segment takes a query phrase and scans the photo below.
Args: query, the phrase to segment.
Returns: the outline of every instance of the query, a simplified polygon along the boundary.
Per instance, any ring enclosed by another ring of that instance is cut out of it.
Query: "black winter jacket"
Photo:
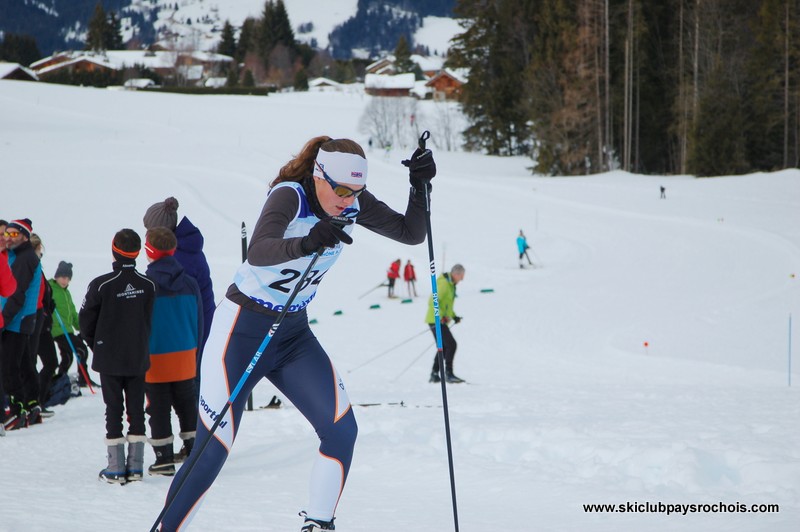
[[[155,283],[135,269],[135,260],[113,262],[113,271],[94,279],[89,285],[79,313],[80,335],[94,351],[92,369],[99,373],[117,376],[133,376],[144,375],[150,366],[149,339],[155,294]]]

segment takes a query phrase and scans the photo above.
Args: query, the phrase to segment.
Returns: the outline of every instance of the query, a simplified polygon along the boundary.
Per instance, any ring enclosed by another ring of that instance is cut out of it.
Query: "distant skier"
[[[664,186],[660,186],[660,199],[665,199],[666,197],[665,192],[665,188]]]
[[[523,258],[524,256],[527,260],[529,265],[533,265],[528,255],[527,250],[531,247],[527,244],[527,240],[522,230],[521,229],[517,238],[517,243],[519,254],[519,267],[524,269]]]

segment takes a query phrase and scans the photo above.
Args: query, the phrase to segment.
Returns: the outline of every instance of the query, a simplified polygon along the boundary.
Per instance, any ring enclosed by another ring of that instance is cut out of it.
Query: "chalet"
[[[224,66],[232,62],[233,58],[224,55],[206,52],[145,51],[143,50],[110,50],[102,52],[80,51],[60,52],[31,64],[31,68],[41,77],[48,77],[67,69],[71,72],[93,72],[99,69],[107,69],[111,71],[120,71],[138,66],[146,68],[166,78],[177,75],[193,83],[200,83],[207,78],[214,77],[224,70]]]
[[[365,92],[370,95],[375,96],[401,97],[408,96],[415,85],[415,77],[413,73],[404,73],[406,74],[392,75],[368,74],[365,77]]]
[[[38,81],[38,78],[35,72],[17,63],[0,62],[0,79],[31,81]]]
[[[35,69],[36,74],[42,81],[46,81],[66,72],[71,74],[80,73],[112,73],[119,70],[116,66],[100,57],[86,56],[78,56],[71,59],[67,59],[62,61],[51,63],[42,68]]]
[[[365,70],[365,74],[393,75],[396,73],[395,66],[395,57],[392,55],[388,55],[366,66]]]
[[[338,91],[342,90],[343,84],[337,82],[327,78],[323,77],[320,77],[312,79],[308,82],[309,91],[321,92]]]
[[[466,83],[466,78],[461,72],[449,69],[442,69],[424,84],[429,88],[434,100],[457,100],[460,96],[463,84]]]

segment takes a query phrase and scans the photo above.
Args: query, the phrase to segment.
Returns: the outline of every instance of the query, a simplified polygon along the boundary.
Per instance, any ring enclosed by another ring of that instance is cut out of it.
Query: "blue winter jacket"
[[[201,348],[210,330],[216,304],[214,297],[209,265],[203,251],[204,238],[200,231],[187,217],[183,217],[174,232],[178,242],[174,257],[183,267],[188,275],[195,279],[199,287],[202,299],[203,324],[204,324]]]
[[[11,296],[0,303],[2,310],[6,330],[28,335],[34,332],[38,299],[41,283],[42,270],[40,260],[29,242],[24,242],[14,249],[8,251],[8,263],[17,282],[17,289]]]
[[[195,378],[198,349],[202,341],[203,322],[202,303],[197,282],[187,274],[181,264],[172,256],[167,256],[149,264],[145,274],[156,284],[156,292],[149,343],[150,357],[150,367],[146,376],[146,382],[156,383],[163,382],[176,382]]]

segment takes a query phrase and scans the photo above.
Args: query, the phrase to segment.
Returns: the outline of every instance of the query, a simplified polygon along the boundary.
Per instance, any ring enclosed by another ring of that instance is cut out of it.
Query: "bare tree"
[[[416,144],[417,100],[410,97],[372,97],[360,119],[359,126],[360,131],[367,134],[382,147],[393,146],[408,147]]]

